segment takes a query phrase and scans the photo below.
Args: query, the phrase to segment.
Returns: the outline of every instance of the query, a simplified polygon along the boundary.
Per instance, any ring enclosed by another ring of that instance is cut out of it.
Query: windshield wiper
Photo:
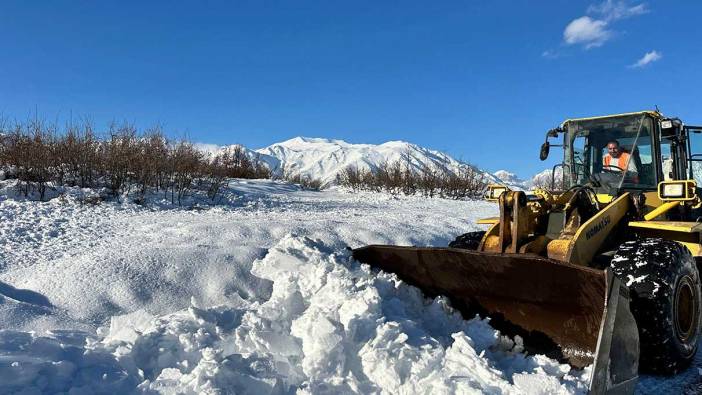
[[[633,158],[637,145],[638,140],[642,129],[644,118],[645,120],[645,114],[642,114],[640,121],[640,125],[639,125],[637,133],[631,149],[631,153],[629,159],[626,163],[626,169],[622,169],[622,176],[617,186],[617,192],[621,189],[629,167],[629,163]]]

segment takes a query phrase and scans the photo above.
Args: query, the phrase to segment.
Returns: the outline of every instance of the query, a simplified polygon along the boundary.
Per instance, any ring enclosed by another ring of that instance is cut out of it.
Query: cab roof
[[[642,111],[608,115],[591,117],[567,119],[560,125],[563,126],[570,122],[583,121],[603,119],[626,116],[639,115],[647,114],[657,119],[661,119],[665,118],[659,111],[651,110],[646,110]]]

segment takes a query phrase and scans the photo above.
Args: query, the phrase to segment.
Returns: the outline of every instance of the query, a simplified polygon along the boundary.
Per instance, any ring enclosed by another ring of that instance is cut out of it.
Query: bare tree
[[[410,165],[411,155],[405,154],[400,161],[396,161],[392,163],[382,162],[372,171],[362,171],[352,165],[341,171],[337,179],[340,184],[355,190],[384,191],[395,194],[400,193],[411,195],[419,193],[428,197],[438,196],[455,199],[477,198],[483,195],[487,185],[485,175],[471,166],[464,166],[453,172],[446,169],[436,169],[427,164],[422,164],[419,171],[414,170]]]
[[[18,191],[27,197],[36,190],[41,200],[46,198],[48,189],[54,186],[106,187],[111,195],[117,197],[124,195],[134,197],[136,201],[143,201],[149,190],[163,191],[165,198],[170,192],[171,202],[183,204],[183,198],[195,188],[202,188],[213,201],[228,178],[270,178],[270,171],[257,154],[253,159],[244,147],[237,146],[214,158],[207,158],[189,142],[184,140],[174,143],[168,140],[160,127],[154,127],[141,134],[130,124],[111,124],[104,139],[98,138],[91,123],[87,121],[78,124],[68,123],[61,132],[56,126],[36,119],[12,124],[0,119],[0,169],[6,177],[16,178]],[[299,180],[306,188],[318,188],[322,183],[309,177]]]

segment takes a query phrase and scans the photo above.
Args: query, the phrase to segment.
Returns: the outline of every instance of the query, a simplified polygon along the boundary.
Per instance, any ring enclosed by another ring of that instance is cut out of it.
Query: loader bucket
[[[491,319],[491,325],[505,334],[522,336],[526,351],[531,354],[545,354],[580,369],[594,363],[591,387],[601,393],[633,390],[637,378],[639,349],[637,327],[629,308],[628,291],[609,271],[568,264],[535,255],[489,253],[450,248],[424,248],[374,245],[353,250],[353,257],[358,261],[397,275],[402,280],[421,289],[428,296],[445,295],[467,320],[478,314]]]

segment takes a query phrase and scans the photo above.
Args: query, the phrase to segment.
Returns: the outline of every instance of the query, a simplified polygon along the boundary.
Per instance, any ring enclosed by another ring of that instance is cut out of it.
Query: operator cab
[[[542,161],[548,154],[548,138],[563,134],[564,161],[553,169],[561,166],[563,177],[561,185],[553,185],[554,189],[561,189],[565,190],[578,185],[591,187],[596,193],[616,196],[622,191],[655,191],[661,181],[693,179],[690,150],[689,133],[698,131],[683,125],[680,120],[666,118],[657,111],[644,111],[639,112],[591,118],[574,119],[565,121],[559,128],[549,131],[546,142],[542,148]]]
[[[655,190],[657,183],[657,173],[653,156],[656,152],[653,136],[654,125],[653,119],[645,113],[640,114],[568,121],[565,124],[567,144],[572,145],[572,151],[566,149],[566,155],[571,152],[572,158],[566,158],[566,163],[570,163],[572,168],[567,173],[566,180],[567,186],[589,184],[599,193],[609,193],[613,190],[630,189]]]

